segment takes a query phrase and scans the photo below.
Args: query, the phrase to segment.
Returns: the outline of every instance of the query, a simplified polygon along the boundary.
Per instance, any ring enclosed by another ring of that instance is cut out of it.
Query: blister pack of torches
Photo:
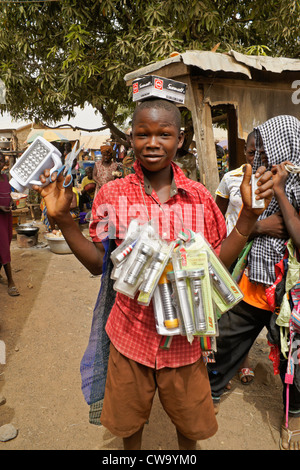
[[[131,298],[137,297],[137,302],[141,305],[148,306],[152,300],[154,310],[156,329],[160,335],[170,338],[176,335],[185,335],[191,344],[196,337],[200,340],[202,350],[208,361],[213,361],[213,354],[216,349],[216,343],[215,339],[218,334],[218,326],[217,319],[241,300],[243,295],[240,289],[203,235],[189,230],[181,232],[176,241],[168,242],[160,238],[153,222],[140,225],[137,220],[133,220],[129,227],[127,235],[121,245],[112,252],[111,257],[114,266],[111,277],[115,280],[114,289]]]

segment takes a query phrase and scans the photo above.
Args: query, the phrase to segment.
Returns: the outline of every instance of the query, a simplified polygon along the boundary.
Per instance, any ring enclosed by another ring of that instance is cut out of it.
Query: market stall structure
[[[233,169],[244,163],[243,149],[246,136],[256,126],[270,118],[280,114],[290,114],[300,119],[300,107],[296,95],[296,86],[300,87],[299,78],[300,60],[285,58],[275,58],[264,56],[252,56],[244,55],[232,50],[228,53],[221,53],[205,51],[188,51],[184,53],[176,53],[168,58],[139,69],[127,74],[124,78],[129,87],[136,78],[148,75],[154,75],[179,81],[187,84],[185,106],[191,113],[197,151],[200,180],[213,195],[219,183],[219,177],[213,128],[214,122],[225,122],[228,132],[229,169]]]

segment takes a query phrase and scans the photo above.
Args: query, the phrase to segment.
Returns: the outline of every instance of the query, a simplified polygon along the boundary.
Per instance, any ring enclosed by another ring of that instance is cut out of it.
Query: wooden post
[[[204,101],[203,89],[200,87],[198,82],[192,82],[191,87],[192,95],[189,101],[193,122],[200,175],[200,180],[206,187],[214,198],[215,192],[219,183],[219,178],[216,153],[212,124],[211,109],[209,103]]]

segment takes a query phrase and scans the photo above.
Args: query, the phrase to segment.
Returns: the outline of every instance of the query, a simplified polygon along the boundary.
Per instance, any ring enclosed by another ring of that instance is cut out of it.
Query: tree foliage
[[[218,53],[233,49],[246,53],[266,53],[273,56],[299,57],[300,49],[299,29],[300,5],[298,0],[241,1],[221,0],[120,0],[59,0],[35,1],[30,0],[21,2],[3,1],[0,5],[0,76],[6,87],[6,104],[1,110],[8,110],[14,118],[40,120],[50,124],[64,117],[71,117],[75,106],[83,107],[87,102],[99,111],[99,122],[104,121],[117,135],[122,136],[118,128],[132,109],[130,91],[124,81],[124,74],[150,63],[168,57],[172,51],[183,52],[187,50],[209,50],[220,42]]]

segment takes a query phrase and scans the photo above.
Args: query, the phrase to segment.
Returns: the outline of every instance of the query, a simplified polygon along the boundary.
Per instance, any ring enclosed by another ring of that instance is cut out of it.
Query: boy
[[[199,231],[201,227],[204,235],[228,267],[241,251],[261,210],[251,210],[251,193],[249,184],[252,167],[247,168],[242,186],[244,206],[235,229],[227,239],[224,219],[208,191],[200,184],[185,177],[183,173],[172,161],[185,138],[180,130],[180,114],[176,105],[164,100],[150,100],[142,103],[137,107],[133,115],[131,144],[136,156],[135,173],[116,181],[110,182],[102,187],[94,200],[90,230],[93,243],[85,239],[68,215],[69,191],[63,189],[60,179],[41,190],[49,211],[55,219],[73,252],[92,274],[100,274],[105,252],[101,241],[114,230],[117,245],[121,244],[125,217],[133,213],[133,207],[145,208],[145,214],[156,212],[159,216],[159,231],[161,236],[171,240],[177,239],[176,217],[165,220],[172,208],[188,204],[196,208],[197,204],[205,206],[203,220],[199,222],[196,217],[192,217],[188,227],[194,231]],[[138,305],[136,301],[118,293],[107,322],[106,331],[111,341],[111,346],[101,423],[113,433],[123,438],[124,450],[140,450],[143,427],[150,414],[153,397],[157,387],[161,401],[177,430],[179,449],[195,450],[197,440],[205,439],[213,435],[217,429],[207,372],[201,357],[200,343],[195,339],[191,345],[182,335],[175,336],[169,349],[160,349],[161,337],[157,334],[152,306],[146,307]],[[265,198],[267,204],[273,196],[271,174],[262,167],[256,172],[261,175],[258,198]],[[170,223],[170,233],[164,233],[165,221]],[[114,227],[109,226],[109,219],[115,219]],[[46,172],[40,181],[45,181]]]

